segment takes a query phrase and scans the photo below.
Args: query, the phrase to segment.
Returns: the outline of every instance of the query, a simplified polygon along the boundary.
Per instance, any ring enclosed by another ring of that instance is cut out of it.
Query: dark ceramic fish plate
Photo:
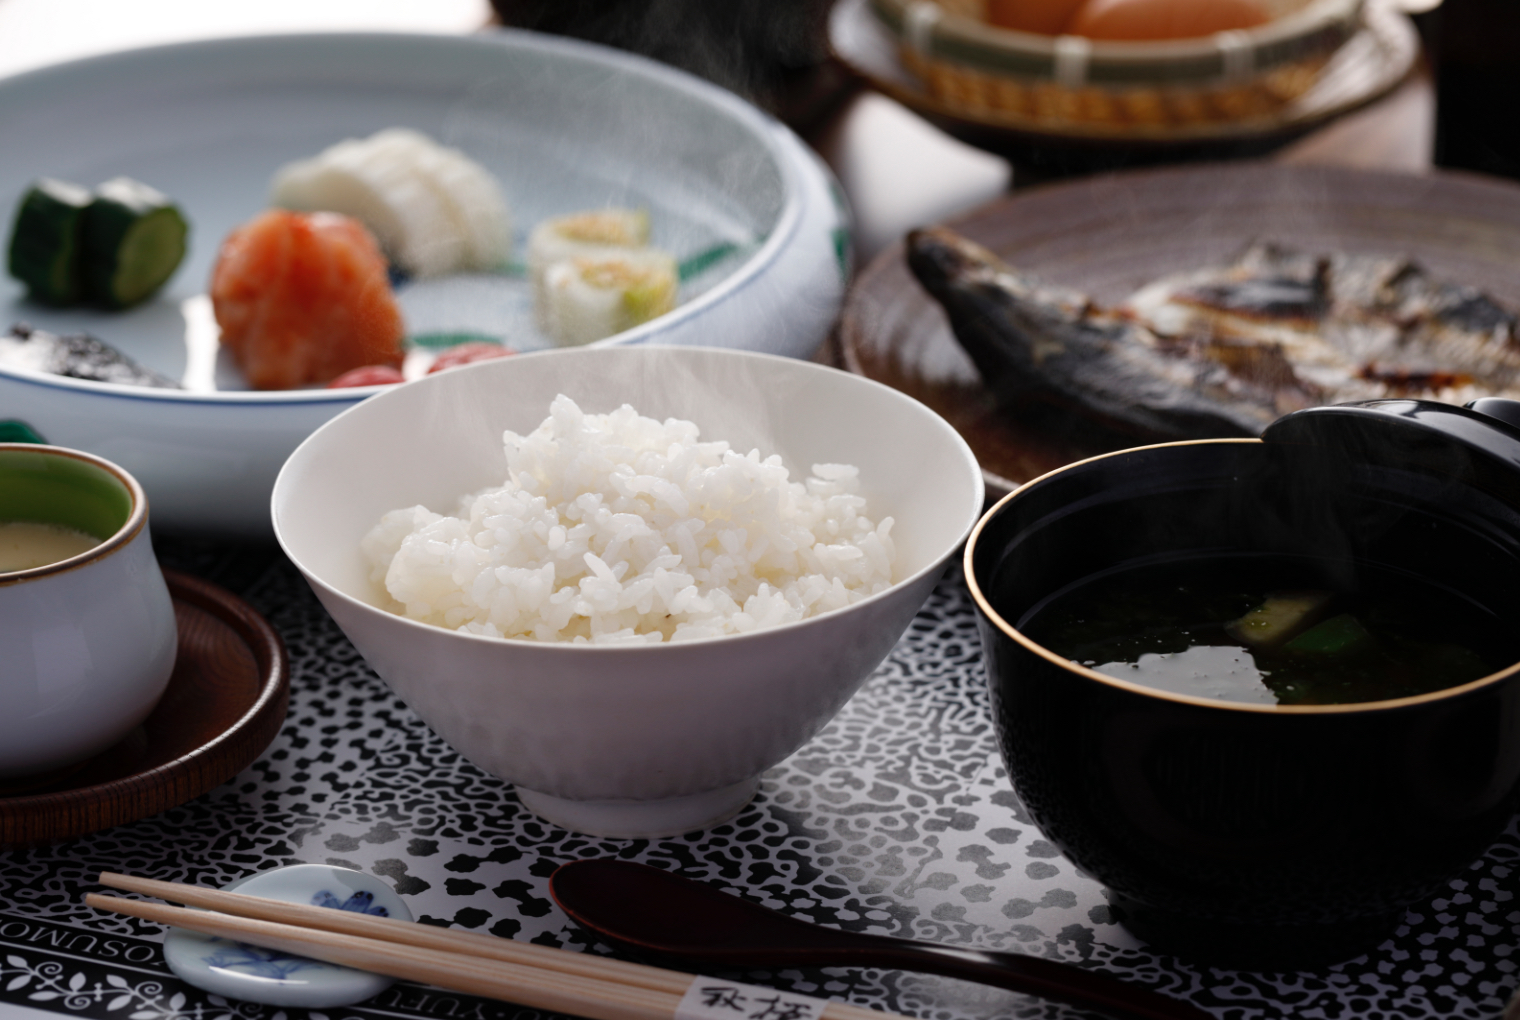
[[[1233,163],[1114,174],[1040,187],[1005,197],[947,224],[1019,268],[1047,281],[1084,290],[1100,304],[1114,305],[1142,285],[1167,273],[1227,262],[1252,240],[1271,239],[1308,251],[1340,251],[1413,257],[1440,279],[1479,287],[1510,308],[1520,308],[1520,186],[1495,179],[1450,173],[1415,176],[1261,163]],[[1131,439],[1073,429],[1063,418],[1013,421],[995,402],[952,334],[945,315],[911,275],[900,242],[884,252],[861,273],[847,299],[840,328],[841,354],[846,368],[904,391],[932,407],[959,430],[979,457],[991,497],[1075,459],[1139,444]]]

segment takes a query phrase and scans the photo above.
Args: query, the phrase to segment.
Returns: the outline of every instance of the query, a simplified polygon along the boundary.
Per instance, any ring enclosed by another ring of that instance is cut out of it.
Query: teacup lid
[[[1281,417],[1264,431],[1261,438],[1267,443],[1311,445],[1329,450],[1356,462],[1434,474],[1466,482],[1520,506],[1520,401],[1486,397],[1462,407],[1434,401],[1413,399],[1384,399],[1303,409]]]

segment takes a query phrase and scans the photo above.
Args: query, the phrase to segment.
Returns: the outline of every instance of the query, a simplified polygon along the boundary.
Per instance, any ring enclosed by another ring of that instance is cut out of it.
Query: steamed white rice
[[[507,484],[462,498],[454,517],[418,506],[388,512],[361,542],[375,581],[389,595],[392,610],[412,619],[473,634],[519,639],[607,644],[694,640],[747,632],[826,613],[886,589],[892,582],[892,517],[873,524],[859,491],[857,467],[816,463],[805,482],[793,481],[778,455],[740,454],[726,442],[702,442],[695,423],[672,418],[660,423],[625,405],[607,415],[587,414],[562,394],[552,402],[549,417],[527,437],[505,432]]]

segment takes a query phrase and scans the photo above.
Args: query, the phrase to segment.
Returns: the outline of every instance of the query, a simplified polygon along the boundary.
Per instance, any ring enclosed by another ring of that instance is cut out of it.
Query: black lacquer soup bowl
[[[1372,571],[1416,577],[1459,607],[1520,635],[1520,430],[1495,417],[1520,408],[1484,400],[1476,410],[1420,401],[1382,401],[1297,412],[1274,423],[1261,440],[1204,441],[1138,448],[1070,465],[1019,488],[987,513],[966,545],[966,573],[976,601],[998,736],[1012,783],[1036,824],[1077,866],[1103,883],[1121,923],[1155,947],[1205,962],[1257,969],[1309,967],[1354,957],[1390,935],[1408,907],[1434,894],[1484,852],[1512,818],[1520,785],[1520,664],[1445,690],[1388,700],[1324,705],[1249,703],[1170,693],[1096,672],[1036,644],[1019,627],[1051,595],[1115,568],[1174,559],[1241,564],[1262,558],[1297,557],[1351,577]]]

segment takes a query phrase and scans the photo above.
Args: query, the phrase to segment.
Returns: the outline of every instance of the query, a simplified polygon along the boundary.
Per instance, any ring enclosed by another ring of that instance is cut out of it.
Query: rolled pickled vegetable
[[[540,327],[549,330],[549,296],[546,286],[546,275],[550,266],[579,257],[606,257],[647,246],[650,233],[649,217],[647,211],[610,207],[551,218],[539,223],[530,234],[527,246],[527,263],[534,293],[534,307]]]
[[[545,279],[547,329],[556,343],[563,346],[580,345],[608,337],[648,321],[674,308],[679,284],[677,264],[668,253],[646,247],[572,258],[547,267]]]

